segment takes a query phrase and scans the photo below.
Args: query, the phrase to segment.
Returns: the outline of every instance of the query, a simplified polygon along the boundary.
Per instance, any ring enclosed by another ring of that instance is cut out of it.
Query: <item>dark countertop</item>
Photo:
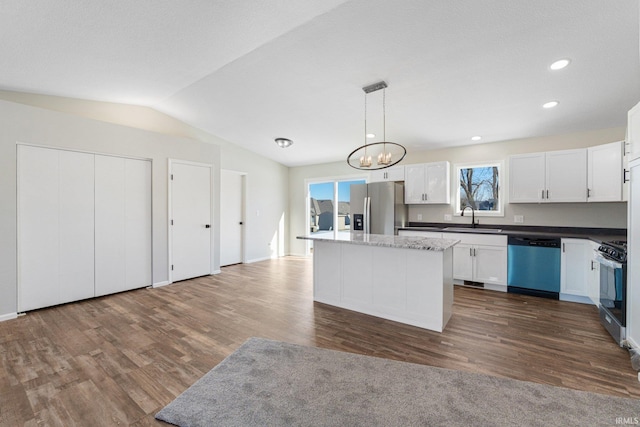
[[[483,230],[482,234],[512,235],[538,237],[573,238],[578,238],[589,239],[595,242],[600,243],[604,241],[623,240],[627,239],[627,229],[603,228],[571,227],[524,226],[506,225],[492,225],[484,224],[476,227]],[[452,232],[468,232],[473,233],[473,228],[468,224],[442,223],[428,223],[410,222],[408,226],[399,228],[399,230],[409,230],[424,231],[443,232],[447,233]],[[453,227],[465,230],[445,230],[443,229]],[[489,229],[495,229],[496,233],[491,233]]]

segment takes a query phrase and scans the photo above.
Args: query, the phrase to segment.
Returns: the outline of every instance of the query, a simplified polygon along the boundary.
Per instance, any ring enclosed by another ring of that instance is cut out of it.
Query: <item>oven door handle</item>
[[[599,252],[595,252],[594,255],[594,260],[601,264],[614,269],[619,269],[623,267],[623,264],[606,258],[601,254]]]

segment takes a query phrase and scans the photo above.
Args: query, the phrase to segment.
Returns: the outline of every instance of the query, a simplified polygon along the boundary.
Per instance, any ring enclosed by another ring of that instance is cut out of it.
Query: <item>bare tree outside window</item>
[[[500,180],[499,167],[495,165],[485,165],[471,167],[459,168],[459,205],[460,209],[469,206],[478,211],[500,211],[499,195],[500,193]]]

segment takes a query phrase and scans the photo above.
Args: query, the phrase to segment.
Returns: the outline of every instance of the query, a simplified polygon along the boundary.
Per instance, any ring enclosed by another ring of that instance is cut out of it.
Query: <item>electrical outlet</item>
[[[417,220],[420,221],[424,218],[423,217],[422,214],[417,214]]]
[[[450,214],[445,214],[444,216],[444,220],[447,221],[452,221],[452,215]]]
[[[514,218],[514,222],[517,223],[523,223],[524,221],[524,216],[522,215],[515,215]]]

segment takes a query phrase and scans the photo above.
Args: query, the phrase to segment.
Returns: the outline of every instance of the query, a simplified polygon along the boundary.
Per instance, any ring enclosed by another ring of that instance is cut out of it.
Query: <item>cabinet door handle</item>
[[[590,195],[591,189],[587,188],[587,198],[591,197]]]
[[[565,243],[562,243],[562,251],[564,254],[565,250]]]
[[[547,188],[546,193],[546,199],[549,199],[549,191]]]
[[[544,190],[545,189],[541,190],[541,199],[544,199]]]
[[[470,249],[470,257],[474,256],[473,255],[473,249],[472,248],[468,248]]]
[[[623,169],[623,183],[629,182],[631,180],[627,178],[627,173],[630,171],[626,169]]]

